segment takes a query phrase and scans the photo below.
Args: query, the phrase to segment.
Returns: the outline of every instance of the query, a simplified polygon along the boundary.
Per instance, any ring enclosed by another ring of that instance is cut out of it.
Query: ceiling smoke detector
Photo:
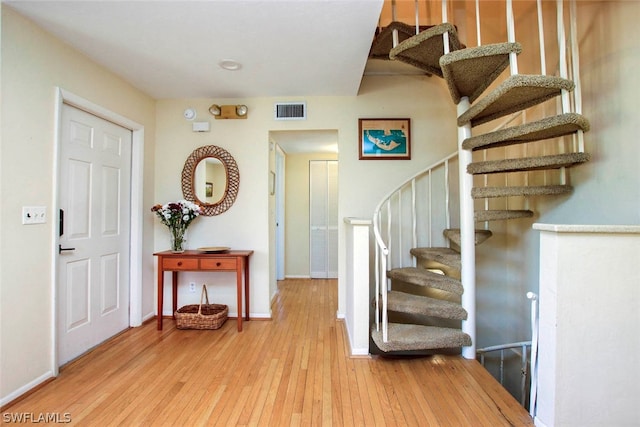
[[[242,67],[240,63],[234,60],[230,59],[225,59],[221,61],[220,61],[218,65],[223,69],[225,70],[232,71],[236,71],[238,70]]]

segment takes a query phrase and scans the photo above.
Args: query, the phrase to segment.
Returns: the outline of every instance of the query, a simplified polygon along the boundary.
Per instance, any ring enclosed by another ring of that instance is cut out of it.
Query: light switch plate
[[[46,223],[46,206],[24,206],[22,209],[22,224],[41,224]]]

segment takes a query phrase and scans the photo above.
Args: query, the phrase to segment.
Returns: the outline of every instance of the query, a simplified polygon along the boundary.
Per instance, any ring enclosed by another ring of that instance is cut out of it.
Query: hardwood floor
[[[273,321],[252,321],[244,323],[244,331],[238,334],[235,322],[228,320],[222,328],[214,331],[176,330],[172,319],[165,319],[163,331],[157,331],[155,321],[127,331],[63,368],[58,378],[5,409],[3,416],[22,413],[48,413],[69,414],[72,424],[104,426],[166,425],[171,426],[229,425],[282,426],[533,426],[528,414],[478,363],[455,356],[441,356],[397,359],[349,357],[343,322],[335,320],[337,305],[337,286],[334,280],[286,280],[279,283],[279,293],[273,303]]]

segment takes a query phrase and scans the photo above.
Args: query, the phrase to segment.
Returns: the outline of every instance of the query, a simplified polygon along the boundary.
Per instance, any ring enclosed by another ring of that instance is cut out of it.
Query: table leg
[[[163,298],[164,276],[164,272],[162,269],[162,260],[161,257],[158,261],[157,278],[157,330],[162,330],[163,326],[162,310],[163,308]]]
[[[172,275],[172,297],[173,301],[172,309],[173,307],[172,314],[173,319],[175,319],[175,313],[177,310],[177,298],[178,294],[177,290],[178,280],[178,272],[173,270]]]
[[[245,302],[245,318],[247,321],[250,320],[250,277],[249,262],[248,257],[245,259],[243,259],[244,265],[244,284],[245,290],[244,288]]]
[[[236,282],[237,304],[237,327],[238,333],[242,331],[242,292],[243,288],[242,285],[242,257],[236,257]]]

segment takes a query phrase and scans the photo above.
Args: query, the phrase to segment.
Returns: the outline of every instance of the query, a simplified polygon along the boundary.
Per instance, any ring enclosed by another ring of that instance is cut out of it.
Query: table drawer
[[[214,259],[200,259],[200,268],[203,270],[236,270],[236,258],[218,258]]]
[[[198,270],[198,259],[188,258],[163,258],[163,269],[168,270]]]

